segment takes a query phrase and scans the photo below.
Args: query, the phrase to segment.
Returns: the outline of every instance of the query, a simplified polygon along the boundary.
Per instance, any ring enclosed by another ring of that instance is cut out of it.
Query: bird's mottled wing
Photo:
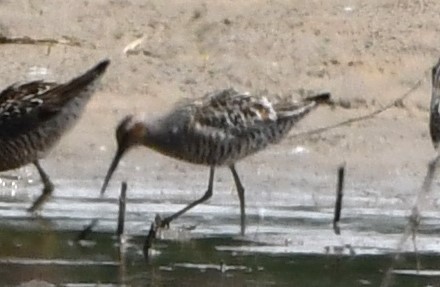
[[[45,122],[52,119],[62,111],[66,104],[81,96],[85,99],[89,98],[94,90],[96,81],[103,75],[110,63],[106,58],[84,73],[65,83],[61,84],[39,81],[30,82],[22,85],[15,84],[9,87],[0,93],[0,137],[12,137],[19,134],[23,134],[40,126]]]
[[[51,118],[64,108],[66,103],[75,98],[81,95],[90,96],[93,89],[93,84],[103,75],[110,63],[110,60],[103,60],[84,73],[63,84],[58,84],[50,82],[36,81],[20,85],[16,84],[9,87],[0,93],[0,133],[4,135],[14,131],[17,133],[32,129],[38,124]]]
[[[8,135],[31,128],[38,124],[41,119],[47,116],[44,109],[44,95],[58,85],[56,83],[39,81],[34,81],[23,84],[14,84],[8,87],[0,93],[0,136]]]
[[[239,93],[232,89],[227,89],[216,93],[210,94],[192,103],[191,107],[193,110],[191,124],[198,132],[206,135],[215,134],[222,136],[226,136],[238,134],[242,131],[259,125],[273,122],[277,120],[277,115],[270,102],[264,97],[258,97],[243,93]]]

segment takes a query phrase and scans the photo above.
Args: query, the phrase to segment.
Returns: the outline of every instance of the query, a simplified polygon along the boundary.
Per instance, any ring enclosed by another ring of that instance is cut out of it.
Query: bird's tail
[[[75,78],[64,84],[62,84],[49,91],[47,97],[49,101],[53,101],[54,106],[59,106],[78,96],[83,95],[87,96],[93,92],[94,88],[93,84],[97,82],[98,78],[99,80],[105,72],[110,63],[110,60],[106,59],[100,62],[96,65],[81,75]],[[59,96],[54,97],[53,94],[57,94]]]
[[[331,104],[331,95],[329,92],[325,92],[317,95],[308,97],[303,100],[306,102],[314,102],[317,104]]]
[[[274,106],[277,116],[276,124],[272,128],[273,131],[270,140],[271,143],[276,143],[280,141],[289,131],[295,124],[301,120],[306,116],[319,105],[324,103],[331,104],[330,93],[323,93],[310,97],[306,98],[299,103],[293,104],[279,103]]]
[[[297,121],[304,117],[316,107],[321,104],[331,104],[331,94],[328,92],[305,98],[300,104],[283,105],[277,106],[274,108],[276,109],[278,118],[282,119],[291,118]]]

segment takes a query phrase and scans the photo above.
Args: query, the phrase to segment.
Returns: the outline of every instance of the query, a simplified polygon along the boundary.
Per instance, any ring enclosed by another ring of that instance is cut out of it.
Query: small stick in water
[[[336,198],[334,214],[333,225],[333,229],[335,233],[335,234],[340,235],[340,229],[339,224],[341,213],[342,205],[343,191],[344,183],[345,167],[345,163],[338,168],[338,178],[337,183]]]
[[[126,198],[127,184],[126,182],[122,182],[121,186],[121,190],[119,200],[119,211],[118,218],[117,231],[116,235],[117,235],[120,240],[120,238],[124,231],[125,216],[126,206]]]
[[[98,223],[98,219],[93,219],[90,224],[85,227],[77,237],[76,240],[77,242],[83,240],[85,240],[89,235],[92,231],[92,230],[96,225]]]

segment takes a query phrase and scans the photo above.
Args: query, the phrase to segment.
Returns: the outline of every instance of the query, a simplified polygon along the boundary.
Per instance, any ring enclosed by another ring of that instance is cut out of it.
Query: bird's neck
[[[168,155],[174,150],[175,143],[170,135],[169,131],[159,122],[151,122],[153,123],[146,124],[147,130],[144,140],[143,145],[160,153]]]

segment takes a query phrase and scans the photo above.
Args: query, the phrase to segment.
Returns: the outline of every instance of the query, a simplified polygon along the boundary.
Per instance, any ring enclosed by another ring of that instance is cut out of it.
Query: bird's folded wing
[[[259,97],[251,96],[247,94],[239,93],[232,89],[228,89],[208,95],[200,99],[193,102],[190,107],[192,116],[189,124],[191,129],[199,135],[215,137],[227,137],[236,136],[263,125],[274,123],[277,119],[277,114],[272,105],[265,97]]]
[[[54,111],[47,108],[47,93],[51,91],[57,84],[51,82],[36,81],[23,84],[13,84],[0,93],[0,137],[14,136],[15,134],[25,132],[36,127],[43,121],[53,115]]]

